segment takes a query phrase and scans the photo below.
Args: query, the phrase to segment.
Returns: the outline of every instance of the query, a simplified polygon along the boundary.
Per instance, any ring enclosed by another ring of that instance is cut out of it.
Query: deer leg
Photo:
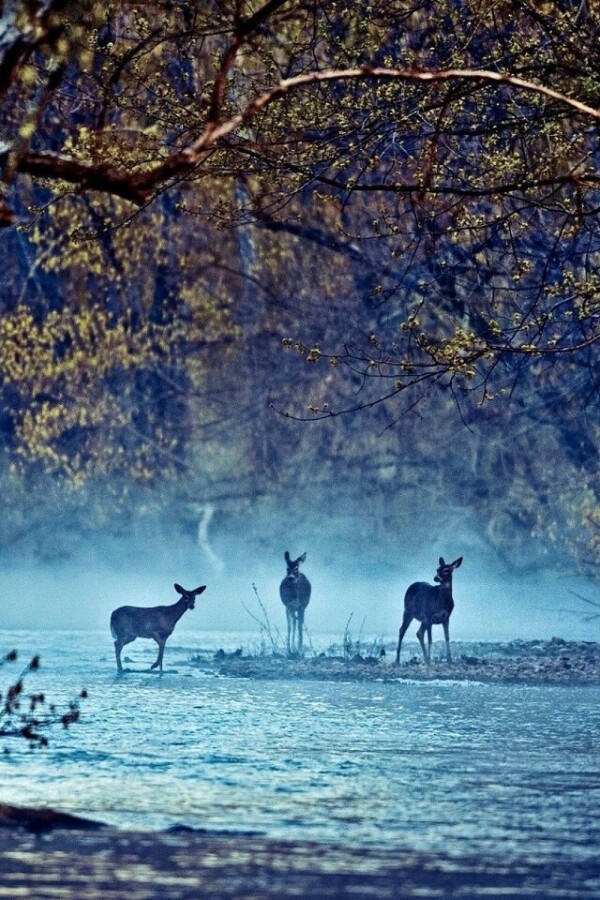
[[[420,643],[425,661],[428,667],[430,664],[430,657],[427,651],[424,639],[425,632],[427,631],[427,627],[423,622],[419,628],[417,632],[417,637]]]
[[[290,641],[292,630],[292,615],[290,610],[286,606],[287,630],[287,647],[288,655],[291,655],[291,645]]]
[[[159,646],[159,650],[157,659],[151,666],[151,670],[152,670],[158,667],[162,675],[162,665],[164,649],[166,641],[166,637],[164,640],[159,638],[155,637],[155,640]]]
[[[429,662],[431,662],[431,658],[432,636],[432,627],[430,624],[427,628],[428,648],[428,656]]]
[[[291,612],[292,626],[292,637],[291,642],[292,654],[296,653],[297,645],[297,616],[295,612]]]
[[[303,646],[303,631],[304,611],[300,609],[297,614],[298,641],[298,647],[300,654],[302,654]]]
[[[122,673],[121,652],[123,645],[119,640],[116,640],[114,644],[115,648],[115,653],[117,665],[118,673]]]
[[[413,617],[405,613],[403,619],[399,632],[399,636],[397,649],[396,656],[396,664],[399,665],[401,645],[405,634],[411,622]]]
[[[443,626],[446,645],[447,660],[450,665],[452,664],[452,660],[451,656],[449,636],[449,621],[446,619],[442,624]]]
[[[132,636],[128,635],[124,636],[120,635],[114,642],[115,649],[115,653],[117,665],[118,673],[122,673],[123,671],[121,659],[121,652],[124,646],[134,641],[136,637],[135,635]]]

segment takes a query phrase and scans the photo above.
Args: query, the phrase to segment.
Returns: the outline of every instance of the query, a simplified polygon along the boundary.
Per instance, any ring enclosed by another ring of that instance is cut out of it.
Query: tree
[[[4,389],[17,390],[16,408],[42,424],[62,420],[52,448],[71,473],[99,471],[106,452],[94,455],[96,436],[107,434],[106,446],[134,444],[123,469],[150,479],[168,459],[185,467],[209,429],[218,455],[229,432],[244,433],[248,470],[256,471],[257,434],[291,435],[291,421],[257,420],[252,404],[266,402],[296,418],[335,419],[340,412],[370,407],[379,434],[431,397],[445,411],[455,403],[468,426],[486,432],[508,402],[534,399],[539,422],[562,430],[561,448],[570,445],[574,417],[596,397],[598,321],[598,126],[599,14],[589,3],[498,0],[476,6],[444,0],[407,6],[404,0],[375,0],[353,4],[291,0],[216,3],[76,4],[46,2],[6,7],[0,57],[6,222],[14,218],[38,249],[35,266],[45,280],[60,265],[53,311],[44,284],[43,299],[8,311],[22,322],[32,310],[41,328],[74,317],[106,316],[104,354],[82,343],[92,384],[84,390],[97,414],[88,432],[75,399],[71,415],[57,415],[64,384],[80,397],[83,385],[68,378],[71,348],[50,351],[55,372],[33,391],[16,378]],[[261,296],[260,313],[251,319],[256,342],[246,356],[265,363],[261,391],[242,391],[232,378],[215,398],[215,373],[223,374],[229,351],[237,362],[254,290]],[[352,452],[340,434],[330,430],[294,442],[273,439],[261,450],[263,485],[293,446],[310,454],[325,450],[327,470]],[[359,454],[370,453],[374,472],[395,470],[400,484],[409,463],[399,464],[394,442],[361,435],[349,424]],[[187,270],[166,307],[153,288],[154,276],[184,259],[191,233],[204,265]],[[595,514],[595,491],[575,499],[570,486],[582,473],[573,468],[560,521]],[[547,474],[519,470],[506,447],[496,455],[515,476],[511,505],[526,479],[537,493]],[[11,435],[31,460],[45,435],[25,441],[22,422],[13,418]],[[299,373],[294,355],[274,356],[282,340],[309,364]],[[493,453],[478,453],[480,481],[493,470]],[[250,255],[232,235],[235,229],[253,243]],[[140,402],[158,414],[133,420]],[[177,397],[177,411],[165,429],[159,427]],[[133,344],[130,367],[122,354],[123,342]],[[214,324],[213,341],[202,341],[207,321]],[[88,293],[99,298],[98,309],[88,309]],[[246,297],[240,317],[233,298]],[[189,316],[198,324],[190,340]]]
[[[357,7],[274,0],[265,3],[193,4],[153,4],[160,19],[132,5],[43,3],[18,22],[4,51],[2,89],[21,113],[13,117],[5,154],[5,179],[24,175],[147,204],[165,188],[208,181],[221,185],[245,172],[249,202],[241,214],[235,199],[219,192],[207,215],[221,221],[261,220],[306,190],[343,210],[355,241],[378,238],[390,254],[381,280],[371,288],[387,311],[395,295],[393,342],[385,336],[328,354],[330,361],[361,368],[366,380],[385,379],[387,398],[427,380],[477,387],[489,398],[489,378],[499,361],[551,359],[583,354],[596,343],[595,221],[599,181],[596,158],[598,15],[584,3],[534,5],[520,0],[503,0],[472,14],[467,5],[441,1],[408,11],[404,3],[362,3]],[[364,192],[377,196],[378,216],[347,213]],[[433,271],[423,277],[421,261],[433,258]],[[179,209],[190,208],[184,195]]]

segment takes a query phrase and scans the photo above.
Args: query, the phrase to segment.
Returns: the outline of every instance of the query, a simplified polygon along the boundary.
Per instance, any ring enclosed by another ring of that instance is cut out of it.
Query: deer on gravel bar
[[[304,621],[304,614],[310,600],[311,586],[309,581],[304,574],[299,572],[299,566],[306,560],[306,552],[293,561],[290,557],[289,552],[285,551],[284,557],[287,568],[287,574],[280,586],[280,597],[286,609],[287,625],[287,646],[288,654],[291,655],[295,652],[302,654]]]
[[[426,665],[431,664],[432,625],[442,624],[444,631],[448,664],[452,664],[449,639],[449,619],[454,607],[452,592],[452,572],[461,565],[463,556],[447,564],[441,556],[435,579],[436,585],[420,582],[413,583],[407,589],[404,600],[404,613],[399,635],[395,664],[399,664],[402,641],[410,623],[414,618],[421,623],[417,633]],[[428,644],[426,649],[424,638],[427,632]]]
[[[112,612],[110,623],[112,635],[115,641],[115,650],[118,672],[122,674],[121,653],[122,647],[138,638],[154,639],[158,645],[159,649],[157,660],[152,664],[151,669],[158,667],[161,674],[164,649],[166,641],[172,633],[177,622],[186,611],[195,607],[195,597],[206,589],[205,585],[189,591],[175,583],[175,590],[181,595],[179,600],[171,605],[148,607],[122,606]]]

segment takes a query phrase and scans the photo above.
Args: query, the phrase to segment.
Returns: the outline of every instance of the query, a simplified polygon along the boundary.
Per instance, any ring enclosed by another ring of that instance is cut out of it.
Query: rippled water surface
[[[143,671],[155,657],[154,644],[139,641],[127,648],[134,670],[118,680],[110,640],[105,634],[66,632],[0,632],[3,649],[17,648],[23,663],[33,651],[42,655],[42,669],[27,679],[28,690],[44,690],[50,699],[67,701],[84,687],[89,691],[80,724],[54,735],[48,750],[31,752],[13,744],[11,756],[0,758],[0,798],[6,802],[51,806],[126,827],[153,829],[179,825],[215,830],[255,832],[272,837],[313,839],[346,844],[468,853],[486,851],[509,854],[530,853],[579,856],[595,854],[600,841],[600,698],[598,688],[500,685],[444,682],[354,683],[225,679],[200,670],[189,662],[197,648],[232,646],[230,637],[185,632],[166,646],[164,677]],[[17,667],[2,670],[2,690]]]

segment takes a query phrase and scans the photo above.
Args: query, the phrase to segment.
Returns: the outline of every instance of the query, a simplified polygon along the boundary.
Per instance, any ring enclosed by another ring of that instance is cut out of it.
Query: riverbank
[[[197,900],[201,898],[316,898],[371,897],[380,899],[451,897],[456,900],[499,896],[523,900],[583,899],[600,897],[600,861],[560,859],[507,859],[500,857],[444,856],[412,852],[354,848],[306,842],[277,841],[246,834],[214,834],[183,830],[154,833],[124,831],[49,811],[30,810],[0,805],[0,897],[15,898],[85,900],[126,897],[130,900]]]
[[[240,652],[228,646],[220,653],[173,647],[164,679],[136,666],[131,677],[107,677],[104,662],[85,672],[90,694],[80,726],[67,733],[69,748],[59,751],[60,765],[45,766],[46,752],[6,761],[5,796],[18,803],[49,804],[100,817],[109,809],[136,810],[125,830],[55,812],[0,805],[0,898],[44,900],[247,898],[329,897],[418,898],[526,898],[581,900],[600,896],[600,866],[593,798],[598,789],[595,744],[580,721],[594,722],[596,690],[577,690],[578,685],[600,684],[600,644],[556,639],[547,642],[453,643],[454,665],[445,662],[443,641],[436,640],[431,670],[420,661],[418,645],[407,641],[400,668],[394,665],[394,647],[385,646],[385,656],[368,652],[308,654],[304,660]],[[425,691],[409,682],[446,679],[566,686],[569,690],[454,690],[451,684]],[[81,644],[59,635],[56,649],[68,648],[52,687],[67,691],[80,684],[82,669],[68,669],[69,651],[79,666]],[[168,813],[161,823],[184,822],[195,828],[146,831],[157,811]],[[87,779],[97,765],[110,803],[93,806],[98,783]],[[443,730],[445,703],[454,706],[451,730]],[[488,696],[506,693],[510,702],[488,704]],[[423,702],[431,695],[430,719],[423,718]],[[360,681],[387,682],[384,688],[359,685]],[[34,797],[26,789],[32,779],[40,786]],[[315,684],[290,685],[291,679],[311,679]],[[341,831],[328,830],[333,821],[344,822]],[[397,695],[404,710],[397,716]]]
[[[307,653],[303,659],[290,659],[282,654],[246,655],[239,651],[229,653],[223,651],[209,658],[196,657],[197,666],[206,667],[224,676],[260,679],[312,679],[352,681],[452,680],[496,683],[549,684],[600,684],[600,643],[554,638],[549,641],[472,642],[452,642],[453,665],[447,664],[443,640],[434,644],[433,663],[429,668],[424,664],[421,652],[403,648],[401,664],[396,666],[394,648],[381,648],[386,652],[375,655],[358,652],[339,654],[334,651],[316,655]]]

